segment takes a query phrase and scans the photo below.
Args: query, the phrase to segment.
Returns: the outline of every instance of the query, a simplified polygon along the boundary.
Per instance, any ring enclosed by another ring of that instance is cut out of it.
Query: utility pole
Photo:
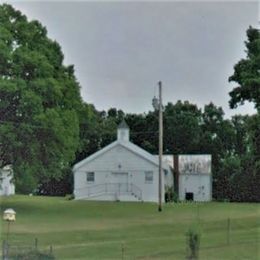
[[[158,181],[158,211],[161,212],[162,210],[162,162],[163,144],[163,125],[162,98],[162,85],[161,81],[158,82],[159,88],[159,100],[154,96],[152,103],[155,110],[155,111],[159,111],[159,162]]]
[[[158,84],[159,86],[159,188],[159,201],[158,210],[159,212],[162,211],[162,161],[163,143],[163,124],[162,105],[162,84],[160,80]]]

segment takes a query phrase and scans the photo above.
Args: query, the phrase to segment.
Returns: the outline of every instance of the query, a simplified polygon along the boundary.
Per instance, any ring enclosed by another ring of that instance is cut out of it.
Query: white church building
[[[135,201],[158,202],[159,170],[158,157],[151,154],[129,141],[129,128],[124,121],[118,126],[117,135],[117,140],[104,148],[76,164],[73,168],[74,178],[74,193],[75,199],[118,201]],[[162,197],[164,200],[165,187],[173,187],[173,176],[171,167],[166,163],[163,165],[162,188]]]

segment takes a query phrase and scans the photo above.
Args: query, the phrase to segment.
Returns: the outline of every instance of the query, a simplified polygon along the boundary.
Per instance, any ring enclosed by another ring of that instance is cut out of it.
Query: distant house
[[[129,141],[129,128],[124,121],[119,126],[117,132],[117,140],[99,151],[95,153],[73,166],[74,178],[74,191],[75,199],[99,200],[116,201],[114,200],[127,201],[137,201],[158,202],[158,170],[159,172],[158,158]],[[166,187],[173,188],[173,177],[171,168],[167,163],[163,163],[162,190],[162,196],[163,200]]]
[[[13,171],[11,166],[9,164],[1,169],[0,170],[0,196],[7,196],[15,194],[15,186],[13,182]]]

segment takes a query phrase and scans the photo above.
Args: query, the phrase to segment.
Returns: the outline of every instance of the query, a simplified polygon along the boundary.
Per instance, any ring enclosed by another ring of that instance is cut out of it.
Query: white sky
[[[61,44],[66,63],[75,65],[76,74],[81,86],[81,92],[84,100],[89,103],[93,103],[98,110],[107,109],[111,107],[119,108],[126,112],[140,113],[152,110],[151,101],[153,97],[157,92],[157,82],[161,79],[163,86],[163,97],[164,103],[180,100],[188,100],[202,107],[212,101],[215,105],[222,106],[227,116],[240,113],[254,113],[253,105],[247,104],[235,110],[230,110],[228,106],[229,97],[228,93],[237,84],[228,82],[228,78],[233,72],[233,67],[245,54],[246,29],[251,25],[257,26],[258,10],[257,1],[231,2],[220,1],[216,2],[208,1],[200,2],[196,1],[188,2],[133,2],[75,2],[5,1],[12,4],[31,19],[37,19],[47,28],[50,38],[55,39]]]

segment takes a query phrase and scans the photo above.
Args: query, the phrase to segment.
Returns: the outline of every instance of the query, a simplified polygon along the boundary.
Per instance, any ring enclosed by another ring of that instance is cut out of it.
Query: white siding
[[[179,199],[181,200],[185,200],[185,195],[188,191],[189,192],[193,193],[194,197],[194,201],[211,201],[212,197],[212,193],[211,188],[212,187],[211,180],[211,175],[206,175],[200,174],[202,175],[194,174],[188,174],[186,175],[180,175],[179,178]]]
[[[158,202],[158,167],[149,161],[136,154],[124,147],[119,144],[111,149],[92,160],[84,164],[74,172],[74,190],[75,198],[88,198],[87,190],[86,188],[90,186],[103,184],[108,183],[108,184],[114,182],[112,174],[115,172],[121,172],[128,173],[128,183],[136,186],[142,190],[142,200],[145,201]],[[86,178],[86,172],[91,172],[95,172],[95,182],[91,185],[87,183]],[[153,178],[153,183],[145,183],[145,171],[152,171],[154,175]],[[100,199],[104,200],[104,193],[95,199]],[[131,199],[121,196],[120,200],[131,200]],[[164,187],[164,177],[162,186]],[[133,197],[133,202],[137,199]],[[163,188],[162,195],[165,193]],[[105,198],[109,198],[109,195],[105,197]],[[112,196],[113,199],[113,193],[110,197]],[[97,185],[96,189],[98,189]]]
[[[167,171],[166,173],[164,170],[164,176],[165,186],[167,186],[171,188],[173,188],[174,184],[173,186],[174,183],[172,170],[171,172],[170,167]]]

